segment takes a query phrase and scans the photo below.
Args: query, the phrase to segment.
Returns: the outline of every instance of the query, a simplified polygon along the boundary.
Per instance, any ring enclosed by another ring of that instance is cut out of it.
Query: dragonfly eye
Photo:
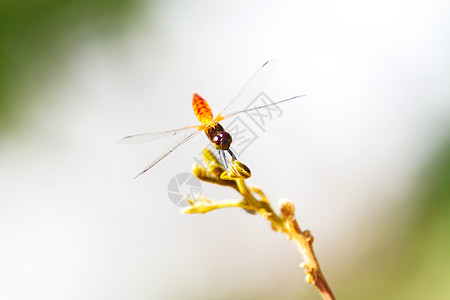
[[[228,133],[224,131],[221,132],[213,137],[213,142],[216,149],[222,150],[226,150],[230,147],[232,140],[231,135]]]

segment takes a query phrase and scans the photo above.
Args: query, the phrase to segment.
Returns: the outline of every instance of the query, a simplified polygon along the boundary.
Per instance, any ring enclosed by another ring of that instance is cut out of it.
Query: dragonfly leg
[[[223,166],[227,171],[228,169],[228,161],[226,160],[226,156],[224,151],[223,150],[219,150],[219,156],[221,160]]]
[[[237,159],[233,152],[229,149],[227,149],[228,152],[234,160],[238,160]]]

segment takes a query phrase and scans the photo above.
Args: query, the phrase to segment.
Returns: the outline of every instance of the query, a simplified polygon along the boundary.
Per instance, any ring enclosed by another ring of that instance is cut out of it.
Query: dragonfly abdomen
[[[194,112],[200,122],[203,124],[209,123],[213,119],[213,115],[209,105],[208,104],[203,98],[198,95],[198,94],[194,93],[192,104],[193,106]]]

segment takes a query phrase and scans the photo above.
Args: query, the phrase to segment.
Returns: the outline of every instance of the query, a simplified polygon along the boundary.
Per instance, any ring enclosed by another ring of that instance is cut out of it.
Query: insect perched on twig
[[[277,64],[275,59],[267,62],[255,73],[238,93],[224,108],[218,115],[214,118],[210,107],[206,101],[195,92],[192,103],[195,115],[202,124],[200,125],[189,126],[171,130],[151,132],[127,136],[118,141],[121,144],[144,142],[167,136],[181,135],[179,139],[172,147],[157,158],[143,170],[135,176],[135,178],[143,174],[162,160],[179,147],[201,132],[204,131],[209,140],[213,143],[214,147],[219,151],[219,155],[225,167],[228,168],[228,165],[225,152],[228,152],[232,159],[237,159],[230,147],[232,140],[231,134],[227,133],[219,122],[223,120],[240,114],[274,105],[301,97],[306,95],[297,96],[261,106],[249,108],[241,110],[236,110],[236,104],[245,104],[251,102],[261,91],[267,81],[272,74]]]

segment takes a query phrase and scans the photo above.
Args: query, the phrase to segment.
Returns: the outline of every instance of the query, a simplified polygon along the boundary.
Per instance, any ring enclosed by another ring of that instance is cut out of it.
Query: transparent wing
[[[161,138],[172,136],[189,134],[192,131],[198,130],[202,130],[204,126],[202,125],[198,125],[196,126],[192,126],[184,127],[176,129],[163,131],[158,131],[139,134],[127,136],[123,138],[118,141],[119,144],[127,144],[140,143],[150,141]]]
[[[230,114],[223,116],[222,115],[222,119],[226,119],[233,116],[243,113],[246,113],[251,111],[265,108],[270,106],[274,106],[279,104],[300,98],[306,96],[306,94],[302,94],[304,95],[300,95],[296,96],[286,99],[271,103],[263,105],[251,107],[249,107],[246,109],[230,113]]]
[[[202,131],[195,127],[194,128],[190,128],[190,132],[185,135],[173,145],[170,149],[161,155],[157,158],[150,164],[144,169],[134,177],[134,179],[141,175],[150,169],[158,163],[165,158],[179,147],[197,135]]]
[[[222,111],[217,117],[216,119],[220,121],[222,116],[230,113],[233,109],[237,110],[236,105],[244,103],[249,103],[254,100],[259,94],[262,90],[264,86],[273,73],[275,69],[277,64],[277,60],[270,60],[263,64],[263,65],[247,82],[241,89],[235,97],[226,105]]]

